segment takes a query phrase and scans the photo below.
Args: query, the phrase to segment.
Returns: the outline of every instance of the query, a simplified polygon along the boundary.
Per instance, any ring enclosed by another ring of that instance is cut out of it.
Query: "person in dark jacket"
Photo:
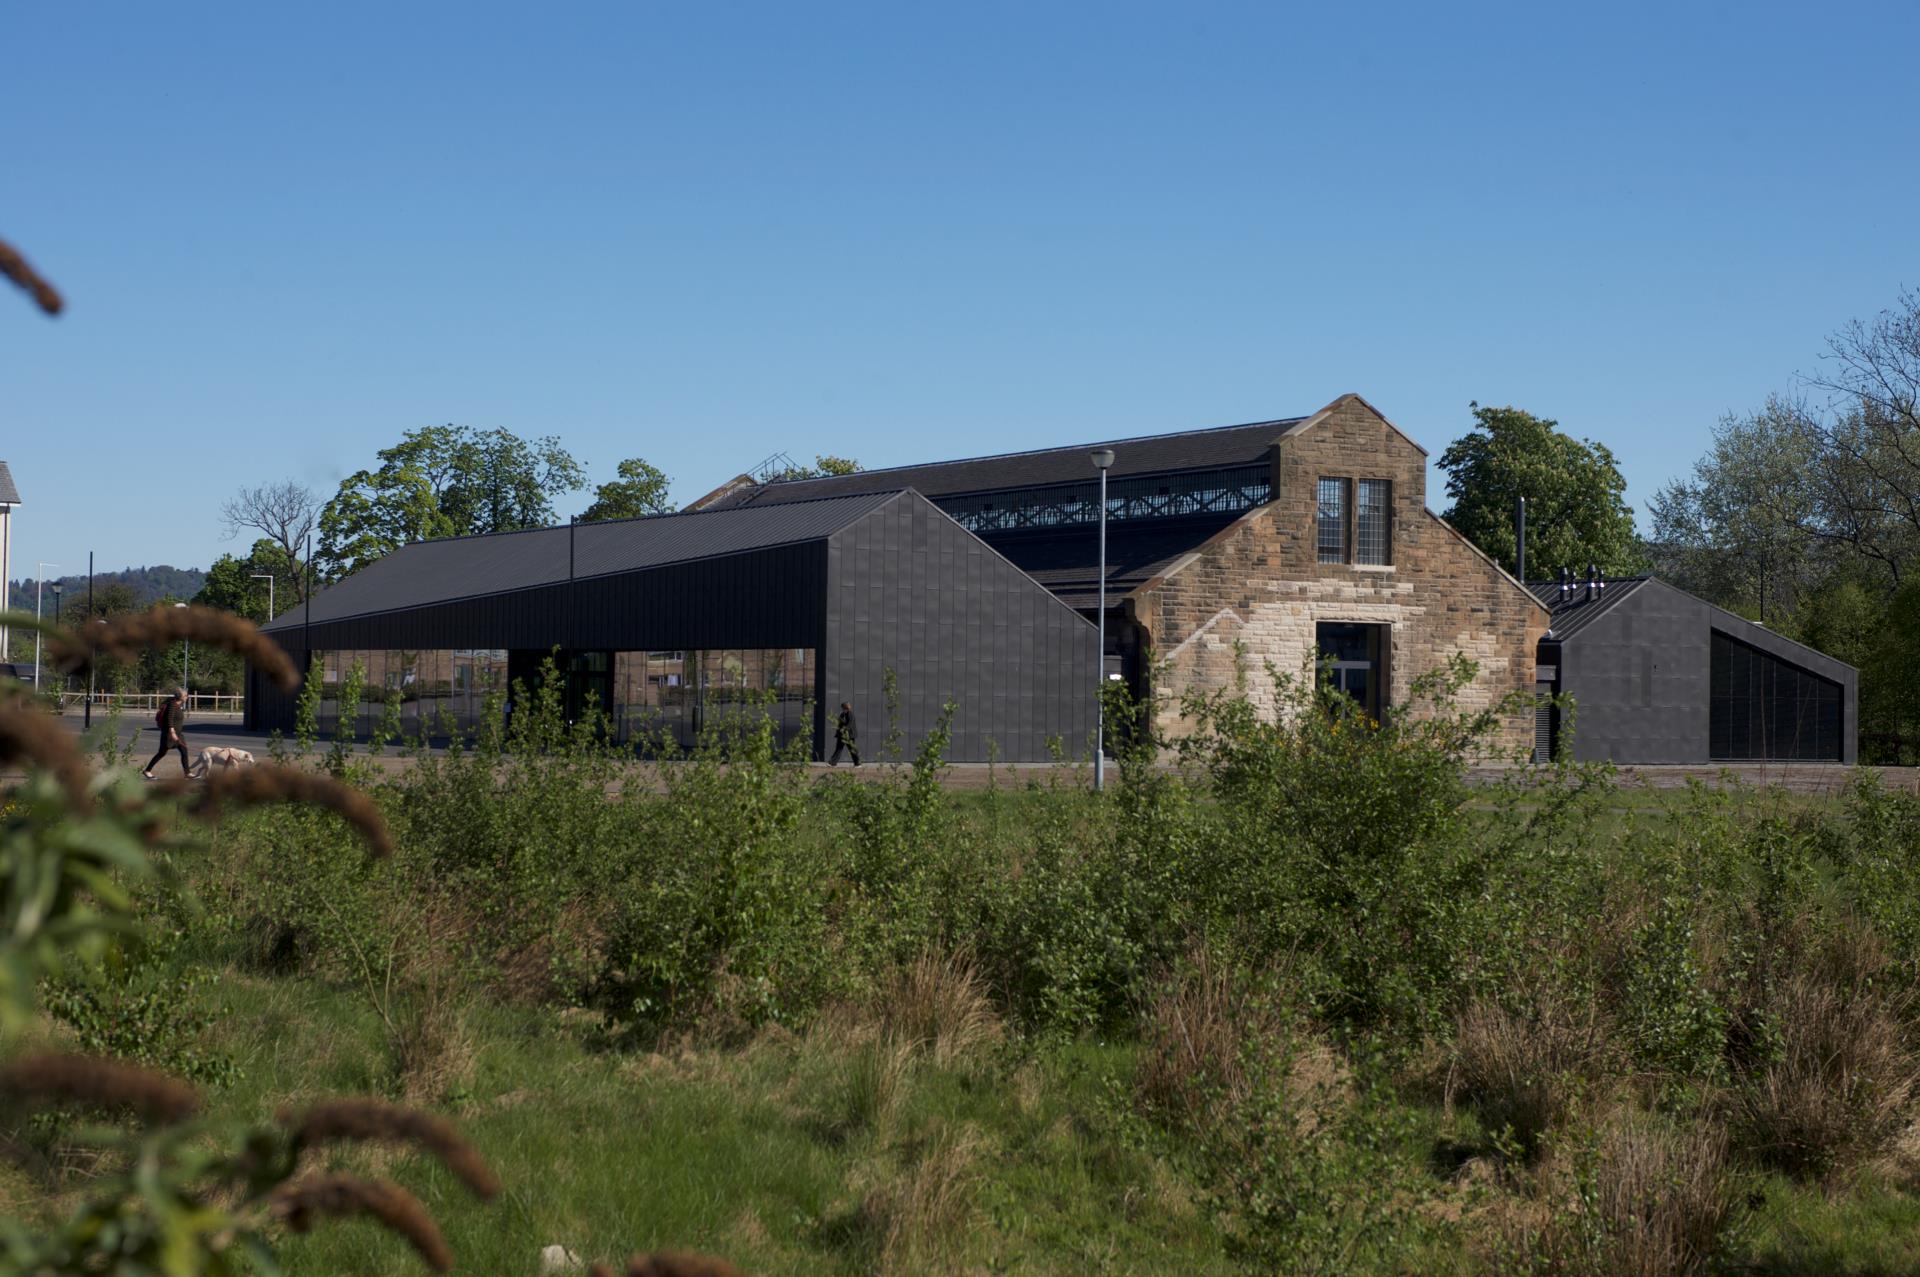
[[[861,764],[857,744],[857,731],[854,714],[850,703],[842,702],[835,731],[836,746],[829,761],[829,766],[837,766],[843,750],[851,755],[853,765],[857,767]]]
[[[182,688],[171,695],[160,718],[161,739],[157,751],[143,770],[143,776],[149,780],[154,779],[152,768],[160,762],[171,749],[178,749],[183,775],[190,773],[188,749],[183,736],[185,692]]]

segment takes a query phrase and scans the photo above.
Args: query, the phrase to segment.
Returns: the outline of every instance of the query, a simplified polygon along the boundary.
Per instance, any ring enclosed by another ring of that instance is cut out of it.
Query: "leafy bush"
[[[604,964],[593,985],[591,999],[617,1024],[652,1029],[701,1023],[747,1026],[802,1022],[833,991],[842,975],[828,921],[830,866],[795,834],[806,802],[798,760],[777,748],[770,719],[749,713],[711,727],[700,749],[666,774],[667,795],[645,827],[650,841],[624,860],[624,879],[613,884],[617,902],[605,921]]]
[[[1467,816],[1467,763],[1490,749],[1503,710],[1461,711],[1456,697],[1475,677],[1474,663],[1457,656],[1444,668],[1413,680],[1409,699],[1378,722],[1358,713],[1341,694],[1269,667],[1275,713],[1265,717],[1245,695],[1222,692],[1189,697],[1185,709],[1197,727],[1181,744],[1182,759],[1207,777],[1221,807],[1220,865],[1204,878],[1216,886],[1215,915],[1255,966],[1295,952],[1314,954],[1320,966],[1319,1011],[1333,1021],[1358,1027],[1391,1026],[1420,1035],[1443,1027],[1448,990],[1466,957],[1449,939],[1460,929],[1460,911],[1479,894],[1489,862]]]
[[[228,1085],[240,1076],[235,1061],[205,1045],[214,1015],[206,1006],[203,992],[216,978],[211,968],[186,960],[181,952],[183,931],[163,923],[149,931],[143,944],[125,947],[108,961],[95,966],[70,959],[43,982],[42,995],[46,1012],[73,1031],[76,1044],[83,1053],[125,1059],[202,1084]]]

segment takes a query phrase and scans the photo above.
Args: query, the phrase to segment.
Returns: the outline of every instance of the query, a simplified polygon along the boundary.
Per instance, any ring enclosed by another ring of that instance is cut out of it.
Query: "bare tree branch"
[[[223,505],[221,513],[229,539],[244,530],[257,532],[275,542],[293,563],[301,563],[307,537],[314,530],[320,508],[319,498],[309,487],[290,479],[243,489]],[[296,599],[304,596],[305,584],[303,577],[295,576]]]

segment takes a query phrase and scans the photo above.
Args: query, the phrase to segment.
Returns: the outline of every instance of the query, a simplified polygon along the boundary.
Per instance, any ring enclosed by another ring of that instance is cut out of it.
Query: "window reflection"
[[[331,735],[340,729],[341,693],[356,663],[362,671],[362,687],[352,726],[354,734],[365,734],[377,727],[385,716],[389,700],[398,696],[400,730],[406,737],[474,731],[489,693],[506,688],[507,652],[503,649],[457,649],[453,650],[340,650],[314,653],[322,672],[322,694],[317,714],[320,731]]]
[[[765,713],[774,719],[778,741],[783,745],[811,732],[810,702],[815,682],[815,650],[793,649],[689,649],[574,653],[565,666],[585,686],[569,711],[582,712],[586,698],[604,695],[608,721],[617,741],[690,748],[704,728],[733,713]],[[399,728],[404,737],[470,734],[478,728],[490,693],[508,694],[508,652],[502,648],[447,650],[339,650],[314,653],[322,688],[317,724],[324,735],[339,732],[342,688],[356,662],[362,671],[362,689],[350,729],[362,737],[381,725],[391,695],[399,698]]]

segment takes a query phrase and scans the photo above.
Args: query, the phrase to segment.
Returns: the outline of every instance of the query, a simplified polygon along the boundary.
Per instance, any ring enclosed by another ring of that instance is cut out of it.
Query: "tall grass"
[[[943,730],[867,781],[816,779],[751,711],[718,724],[652,788],[591,726],[562,723],[551,684],[521,690],[511,728],[434,755],[392,773],[355,772],[392,829],[393,854],[369,866],[330,816],[301,806],[231,813],[212,848],[181,865],[206,910],[181,959],[340,990],[366,1008],[388,1056],[376,1079],[396,1096],[463,1104],[488,1073],[474,1025],[487,1007],[592,1021],[602,1050],[665,1055],[778,1041],[835,1042],[836,1068],[819,1082],[823,1139],[876,1168],[839,1224],[871,1265],[905,1270],[979,1261],[955,1236],[974,1226],[996,1157],[961,1128],[928,1121],[921,1098],[929,1086],[1016,1087],[1023,1061],[1096,1041],[1127,1053],[1105,1085],[1108,1122],[1165,1166],[1247,1265],[1393,1268],[1481,1225],[1434,1169],[1439,1145],[1493,1169],[1491,1190],[1524,1217],[1528,1252],[1603,1269],[1686,1272],[1736,1239],[1748,1175],[1774,1172],[1836,1189],[1886,1151],[1912,1116],[1919,937],[1908,870],[1920,806],[1865,779],[1834,803],[1795,806],[1761,793],[1701,788],[1628,804],[1604,769],[1524,767],[1491,789],[1467,783],[1499,720],[1453,701],[1471,668],[1459,664],[1418,681],[1416,699],[1378,723],[1360,718],[1303,679],[1273,675],[1277,714],[1231,693],[1196,699],[1178,749],[1136,732],[1106,795],[1062,787],[958,798],[941,785]]]

